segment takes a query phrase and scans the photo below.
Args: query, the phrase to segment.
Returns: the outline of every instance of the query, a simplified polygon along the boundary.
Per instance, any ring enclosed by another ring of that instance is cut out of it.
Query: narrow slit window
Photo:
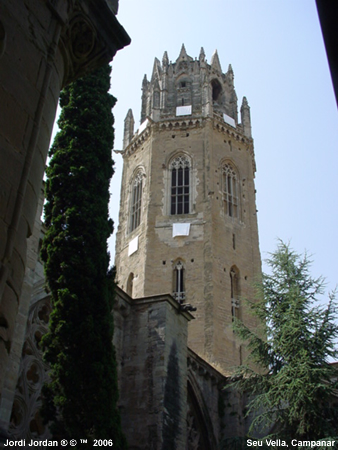
[[[239,211],[238,205],[237,182],[237,175],[233,167],[229,164],[225,164],[222,171],[223,181],[223,194],[224,208],[225,212],[228,216],[237,218]]]
[[[239,294],[239,274],[238,270],[234,267],[232,267],[230,271],[231,293],[231,309],[232,319],[233,321],[235,317],[239,318],[240,307]]]
[[[131,212],[131,216],[130,231],[135,230],[140,224],[141,217],[142,195],[142,172],[138,172],[138,173],[134,179],[132,189],[132,197]]]
[[[184,269],[183,265],[181,261],[178,261],[174,269],[174,289],[173,296],[179,303],[183,303],[185,299],[184,276]]]

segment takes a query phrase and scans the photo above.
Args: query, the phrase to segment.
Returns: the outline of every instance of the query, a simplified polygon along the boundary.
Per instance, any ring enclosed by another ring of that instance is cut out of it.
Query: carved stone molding
[[[48,429],[43,425],[39,411],[42,405],[41,390],[43,385],[48,377],[47,373],[48,367],[43,361],[42,354],[39,344],[42,337],[47,331],[49,316],[51,309],[50,299],[47,295],[36,301],[31,305],[29,312],[27,329],[25,341],[23,348],[20,373],[13,405],[10,429],[11,435],[18,439],[43,439],[49,437]]]
[[[79,77],[105,63],[110,62],[117,51],[130,43],[130,38],[118,21],[115,16],[115,10],[117,10],[117,6],[106,0],[98,0],[95,2],[73,0],[71,11],[68,10],[68,16],[61,33],[59,47],[64,59],[64,75],[63,86]]]
[[[96,31],[86,18],[82,15],[76,15],[72,20],[69,27],[70,46],[70,50],[71,54],[75,61],[81,62],[87,59],[93,50],[95,45],[95,42],[97,38]]]
[[[196,419],[194,412],[193,412],[191,403],[188,400],[187,423],[187,444],[186,449],[189,450],[199,450],[200,448],[201,433],[197,426]]]
[[[134,153],[141,145],[145,143],[146,139],[147,141],[151,134],[151,127],[148,126],[140,135],[135,135],[131,143],[127,148],[124,154],[124,156],[128,156]]]

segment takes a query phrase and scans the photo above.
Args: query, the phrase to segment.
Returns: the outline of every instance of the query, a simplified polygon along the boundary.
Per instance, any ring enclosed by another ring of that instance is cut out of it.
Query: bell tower
[[[134,119],[131,109],[127,113],[124,130],[123,167],[119,222],[116,241],[116,256],[117,278],[119,286],[134,298],[170,293],[181,305],[182,309],[197,309],[193,313],[195,319],[189,323],[188,346],[199,355],[224,370],[242,362],[242,349],[232,330],[233,316],[240,317],[250,328],[255,326],[253,319],[247,312],[244,300],[253,298],[253,281],[261,274],[261,262],[259,249],[254,180],[256,169],[249,106],[245,96],[242,102],[239,122],[237,97],[234,85],[234,75],[231,64],[223,74],[217,50],[208,64],[202,47],[198,60],[190,57],[183,45],[177,60],[172,63],[165,52],[161,63],[156,57],[150,82],[145,75],[142,84],[141,126],[134,133]]]

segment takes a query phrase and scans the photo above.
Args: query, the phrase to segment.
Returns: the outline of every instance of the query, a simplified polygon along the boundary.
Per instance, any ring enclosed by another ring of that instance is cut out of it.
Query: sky
[[[338,218],[336,195],[338,190],[338,113],[316,7],[315,0],[174,0],[164,2],[160,0],[120,0],[118,19],[132,39],[131,45],[118,52],[113,61],[111,92],[118,100],[113,112],[115,119],[115,149],[120,150],[122,146],[124,119],[130,107],[133,111],[137,129],[139,125],[141,101],[141,87],[144,74],[150,79],[155,56],[161,61],[164,51],[168,52],[169,60],[176,61],[183,43],[189,56],[198,57],[202,46],[209,64],[216,48],[224,73],[231,63],[235,77],[235,86],[240,107],[243,96],[247,97],[251,110],[251,118],[257,168],[255,181],[260,247],[264,271],[268,270],[264,261],[276,249],[278,238],[289,243],[294,250],[301,254],[307,251],[313,261],[311,272],[314,277],[321,275],[326,277],[328,290],[334,289],[338,282],[337,264],[338,252],[337,226]],[[122,155],[114,155],[116,173],[112,179],[110,212],[117,228],[122,165]],[[109,242],[109,249],[113,260],[115,250],[115,233]]]
[[[314,0],[177,0],[166,2],[157,0],[120,0],[118,19],[132,39],[131,45],[118,52],[113,61],[111,92],[118,100],[113,112],[115,119],[115,149],[122,149],[124,118],[131,107],[138,128],[141,103],[141,85],[145,73],[150,80],[155,56],[161,61],[164,51],[168,52],[169,60],[176,61],[183,42],[188,54],[194,58],[199,56],[200,48],[204,48],[209,63],[216,48],[224,73],[231,63],[235,76],[235,86],[240,107],[243,96],[247,97],[251,110],[251,117],[257,168],[255,181],[260,247],[264,270],[268,270],[264,261],[275,250],[279,239],[289,243],[298,254],[307,251],[313,261],[312,271],[313,277],[326,276],[328,290],[332,290],[338,283],[337,263],[338,251],[337,227],[338,217],[336,194],[338,190],[338,113],[316,7]],[[110,211],[117,228],[122,165],[122,156],[114,155],[116,172],[112,181]],[[109,242],[109,248],[113,259],[115,242],[114,236]]]

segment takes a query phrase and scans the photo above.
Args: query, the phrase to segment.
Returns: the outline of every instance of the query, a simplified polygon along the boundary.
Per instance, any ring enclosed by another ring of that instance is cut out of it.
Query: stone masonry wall
[[[186,442],[187,354],[187,323],[191,318],[190,313],[180,312],[177,303],[169,296],[158,296],[131,300],[124,292],[119,291],[114,309],[115,327],[114,342],[117,353],[121,412],[123,429],[126,434],[130,450],[152,449],[161,450],[185,450]]]
[[[240,317],[251,329],[257,325],[247,311],[245,299],[254,300],[254,282],[261,272],[254,179],[256,170],[249,106],[244,96],[240,112],[242,123],[238,123],[237,99],[232,68],[223,74],[217,52],[212,56],[211,64],[207,64],[203,48],[198,59],[188,56],[183,44],[179,57],[172,63],[165,52],[161,63],[156,57],[150,82],[145,75],[142,85],[142,123],[138,131],[133,134],[133,117],[131,109],[126,116],[123,156],[123,169],[119,224],[116,242],[116,254],[117,278],[119,286],[136,298],[167,293],[197,309],[194,313],[195,320],[189,323],[188,343],[190,348],[211,364],[225,371],[244,361],[245,351],[234,335],[232,328],[233,316]],[[139,225],[131,227],[131,218],[135,207],[133,181],[138,172],[142,172],[142,192]],[[177,264],[184,280],[177,293]],[[175,178],[183,169],[188,172],[183,181]],[[185,232],[177,233],[173,230],[185,228]],[[180,209],[184,198],[185,209]]]
[[[119,226],[117,238],[116,255],[117,277],[120,286],[125,290],[130,272],[134,275],[132,298],[173,292],[173,274],[176,261],[181,260],[185,268],[185,301],[198,309],[194,314],[195,320],[189,324],[189,346],[201,356],[213,364],[220,364],[224,369],[240,363],[244,358],[244,351],[233,335],[232,326],[231,270],[235,266],[239,275],[240,317],[251,327],[256,326],[246,311],[245,298],[253,299],[253,284],[261,269],[258,236],[254,181],[255,167],[252,142],[240,132],[235,131],[214,114],[213,118],[187,118],[156,123],[149,120],[148,127],[133,139],[125,151]],[[169,161],[178,154],[188,155],[191,159],[191,208],[189,214],[170,215],[170,178]],[[222,188],[222,164],[226,161],[232,162],[238,170],[239,205],[240,213],[238,218],[225,215]],[[144,171],[141,216],[141,224],[130,233],[128,226],[132,189],[131,181],[136,171],[140,168]],[[173,237],[173,223],[186,223],[190,225],[189,235]],[[133,253],[129,253],[130,242],[138,237],[138,247]]]
[[[12,363],[11,353],[20,354],[20,343],[16,337],[24,334],[26,318],[18,314],[21,299],[26,297],[23,288],[27,257],[27,240],[32,234],[38,205],[48,149],[60,91],[63,86],[92,69],[110,61],[118,50],[129,43],[130,39],[116,19],[117,0],[99,0],[95,2],[87,0],[28,0],[22,1],[2,0],[0,6],[0,101],[1,105],[0,120],[0,233],[0,397],[3,392],[6,377],[11,377],[16,368]],[[0,421],[6,420],[0,427],[5,427],[8,420],[9,404],[0,403]]]

